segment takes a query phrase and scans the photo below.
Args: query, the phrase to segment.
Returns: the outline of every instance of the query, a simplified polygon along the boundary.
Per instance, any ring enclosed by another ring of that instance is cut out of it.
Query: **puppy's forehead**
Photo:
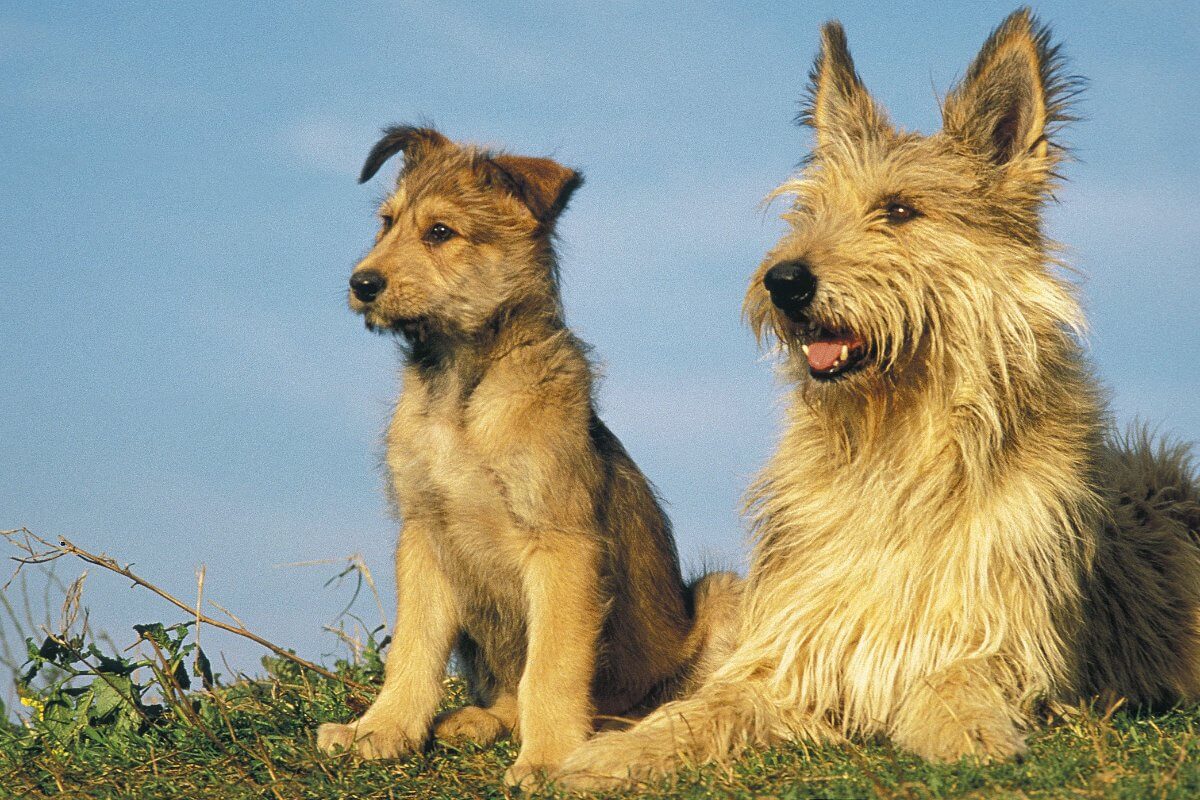
[[[471,153],[460,153],[447,157],[430,157],[404,167],[398,177],[396,190],[389,201],[401,205],[410,205],[439,195],[449,198],[460,197],[477,189],[479,178],[475,161]]]

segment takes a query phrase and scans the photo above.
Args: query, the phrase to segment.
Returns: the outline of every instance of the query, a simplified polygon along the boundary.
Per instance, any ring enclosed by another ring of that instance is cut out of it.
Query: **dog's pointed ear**
[[[404,152],[407,164],[415,163],[424,153],[451,144],[447,138],[434,129],[410,126],[392,126],[384,130],[384,135],[373,147],[363,165],[358,183],[365,183],[375,175],[385,162],[398,152]]]
[[[816,133],[818,145],[824,145],[838,135],[860,138],[888,128],[887,116],[871,97],[857,73],[849,51],[844,30],[838,21],[829,21],[822,28],[822,43],[820,51],[809,73],[809,87],[796,122],[812,127]]]
[[[584,183],[582,174],[550,159],[502,154],[490,157],[487,163],[491,171],[491,177],[498,180],[524,203],[538,221],[544,225],[553,223],[566,206],[575,190]]]
[[[1082,83],[1079,78],[1064,75],[1060,48],[1052,43],[1049,28],[1039,23],[1028,8],[1020,8],[1012,14],[992,33],[958,85],[949,94],[943,106],[943,129],[1001,168],[1018,164],[1048,176],[1057,160],[1057,148],[1051,137],[1061,124],[1074,119],[1069,113],[1069,102],[1080,93]]]

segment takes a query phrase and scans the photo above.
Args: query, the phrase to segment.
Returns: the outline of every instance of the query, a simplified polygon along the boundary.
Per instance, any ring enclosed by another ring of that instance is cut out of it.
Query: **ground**
[[[65,662],[81,675],[58,687],[43,674],[40,689],[25,691],[23,722],[0,732],[0,797],[161,798],[165,797],[228,798],[504,798],[516,796],[499,780],[517,752],[511,741],[487,749],[436,747],[402,762],[364,762],[351,755],[325,756],[316,750],[314,733],[319,722],[344,720],[368,704],[372,692],[316,675],[283,659],[264,659],[264,675],[211,689],[182,690],[189,673],[203,673],[185,644],[187,626],[151,630],[142,638],[158,642],[151,660],[108,659],[83,648],[81,660],[54,646],[31,649],[49,672],[53,663]],[[1126,712],[1069,711],[1032,735],[1030,756],[1022,762],[985,767],[970,763],[933,767],[880,741],[840,747],[793,746],[754,752],[729,770],[709,767],[622,795],[649,798],[1061,798],[1190,798],[1200,796],[1200,707],[1149,715]],[[364,661],[338,664],[338,674],[364,686],[378,680],[378,652],[370,652]],[[448,704],[461,701],[461,687],[448,679]],[[533,796],[549,798],[567,796],[550,790]]]

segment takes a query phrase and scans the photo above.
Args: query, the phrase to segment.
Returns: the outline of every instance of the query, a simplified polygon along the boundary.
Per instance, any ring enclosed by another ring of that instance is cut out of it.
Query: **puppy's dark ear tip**
[[[378,158],[376,153],[373,153],[361,170],[357,180],[358,185],[364,184],[371,180],[377,173],[383,162],[380,158]]]
[[[362,184],[371,179],[379,170],[385,162],[398,152],[405,152],[407,160],[411,162],[416,160],[424,150],[440,148],[449,144],[449,140],[432,128],[419,128],[407,125],[396,125],[384,129],[382,138],[373,146],[363,166],[358,182]]]

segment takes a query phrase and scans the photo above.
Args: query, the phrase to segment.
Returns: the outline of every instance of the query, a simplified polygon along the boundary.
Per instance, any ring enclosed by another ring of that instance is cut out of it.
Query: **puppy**
[[[699,676],[734,617],[739,583],[728,573],[714,573],[691,587],[684,585],[669,524],[649,483],[596,413],[587,349],[564,324],[553,244],[555,222],[582,181],[580,174],[549,159],[508,155],[453,143],[435,130],[403,126],[388,129],[363,165],[362,182],[371,178],[391,155],[403,152],[405,161],[393,194],[382,204],[376,245],[352,273],[350,304],[370,329],[398,336],[404,356],[403,389],[386,436],[393,497],[403,524],[396,556],[398,610],[383,688],[372,707],[355,723],[321,725],[317,739],[321,749],[351,748],[365,757],[399,757],[423,746],[432,730],[439,738],[463,737],[487,744],[512,731],[522,741],[519,755],[505,777],[509,785],[534,784],[591,734],[597,716],[634,715],[684,691]],[[476,704],[434,719],[450,654],[455,654]]]

